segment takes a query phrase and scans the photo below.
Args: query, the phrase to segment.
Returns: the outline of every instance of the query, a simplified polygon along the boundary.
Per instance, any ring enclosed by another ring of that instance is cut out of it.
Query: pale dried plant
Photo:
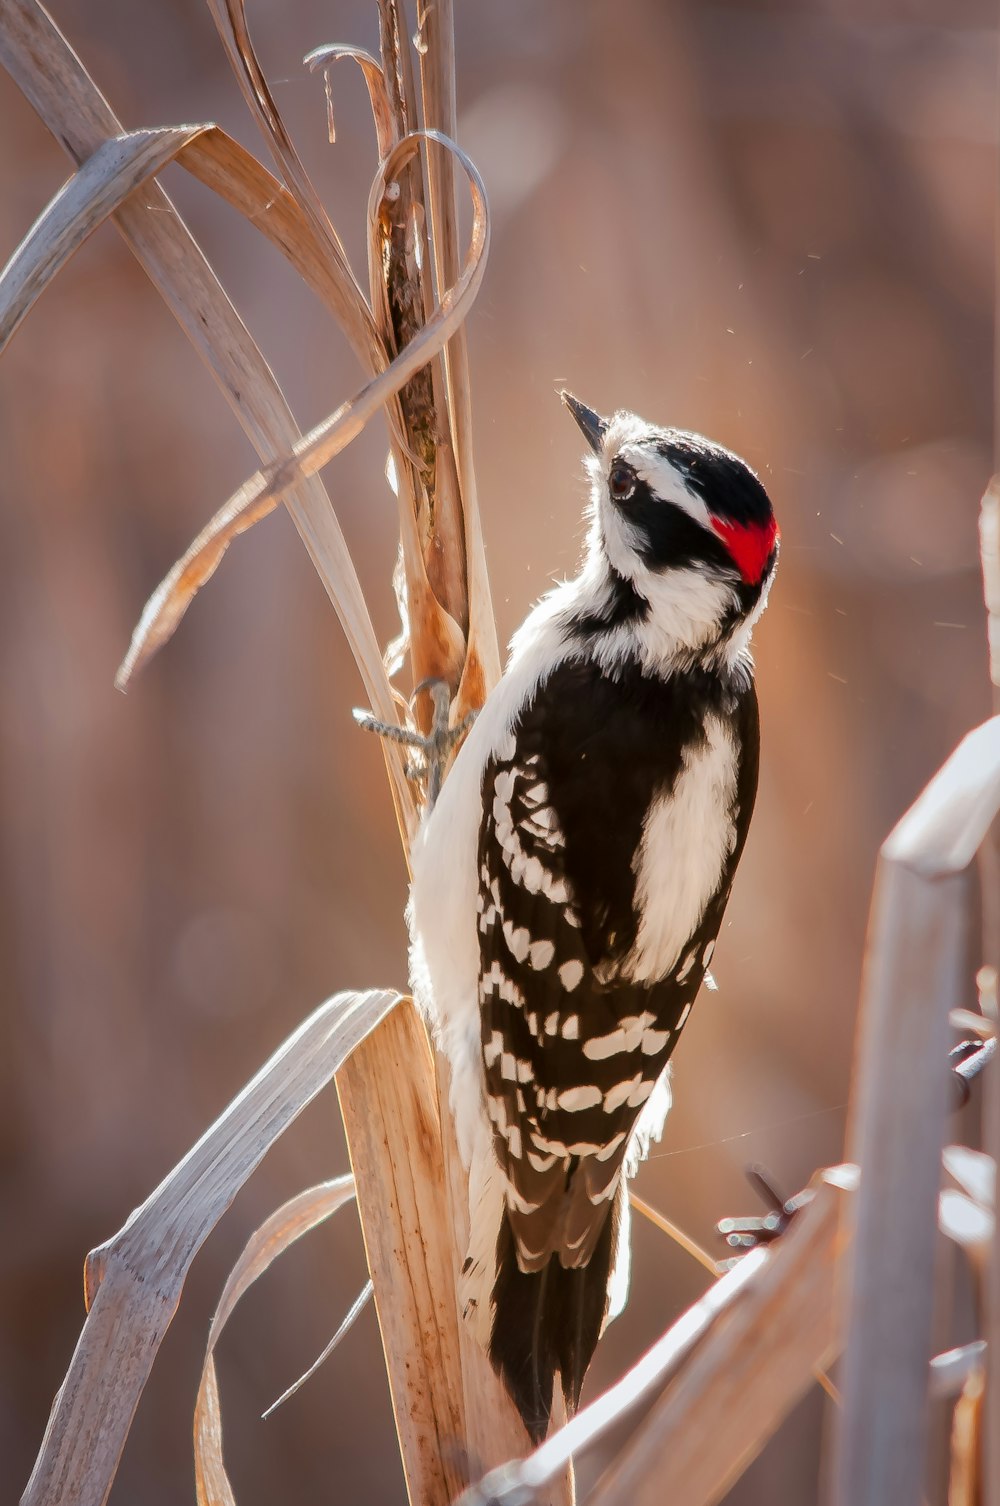
[[[447,1074],[410,1002],[384,990],[334,996],[292,1035],[118,1234],[87,1259],[85,1323],[24,1496],[30,1504],[105,1501],[144,1385],[197,1249],[270,1146],[314,1095],[336,1077],[354,1175],[301,1192],[256,1231],[229,1279],[213,1322],[195,1412],[196,1489],[202,1506],[234,1501],[224,1465],[214,1348],[234,1303],[281,1251],[356,1195],[383,1344],[407,1489],[413,1506],[446,1506],[447,1501],[570,1502],[573,1460],[614,1436],[614,1452],[587,1499],[602,1506],[659,1506],[668,1480],[671,1506],[717,1503],[812,1383],[847,1346],[834,1448],[836,1506],[919,1499],[919,1432],[929,1397],[959,1397],[953,1431],[951,1506],[1000,1506],[1000,1462],[984,1418],[997,1418],[1000,1267],[993,1212],[1000,1074],[993,1072],[985,1149],[946,1146],[942,1060],[949,1022],[988,1040],[996,1035],[995,1008],[958,1011],[962,926],[969,909],[969,872],[1000,804],[1000,717],[968,737],[884,846],[870,932],[849,1140],[854,1164],[818,1172],[787,1233],[722,1275],[623,1378],[534,1451],[504,1390],[458,1318],[455,1280],[467,1239],[467,1190],[449,1115]],[[217,512],[150,598],[118,675],[121,687],[167,639],[233,539],[283,500],[339,615],[375,718],[405,734],[382,744],[404,852],[416,832],[427,784],[409,777],[403,747],[432,724],[430,697],[408,701],[392,681],[406,655],[414,685],[437,679],[449,688],[452,728],[462,727],[500,675],[476,494],[464,323],[483,275],[490,230],[485,188],[456,142],[453,0],[435,0],[408,18],[402,0],[378,0],[380,57],[341,44],[318,48],[306,62],[319,71],[352,59],[368,85],[379,163],[368,205],[368,288],[366,296],[286,129],[253,50],[241,0],[207,0],[228,57],[277,167],[277,176],[214,124],[126,131],[38,0],[2,0],[0,60],[78,166],[0,276],[0,349],[53,276],[95,226],[110,216],[206,364],[261,458],[261,467]],[[230,203],[289,260],[345,335],[365,375],[359,390],[309,433],[301,435],[265,359],[155,175],[175,161]],[[320,470],[383,411],[399,517],[401,638],[384,657]],[[967,1251],[977,1276],[983,1339],[931,1358],[932,1249],[938,1227]],[[995,488],[984,511],[983,553],[993,649],[999,608]],[[634,1203],[711,1271],[713,1259],[637,1198]],[[471,196],[471,235],[461,251],[457,190]],[[938,1199],[943,1164],[955,1185]]]
[[[489,231],[485,193],[475,167],[455,144],[454,43],[450,3],[432,6],[419,18],[420,85],[412,74],[409,24],[395,0],[380,2],[381,62],[348,47],[320,51],[310,62],[326,68],[345,55],[360,63],[369,88],[380,160],[368,207],[369,295],[365,296],[285,127],[255,56],[241,3],[210,0],[211,13],[249,106],[276,162],[278,178],[214,124],[126,132],[50,17],[34,0],[14,0],[0,15],[0,57],[46,123],[75,159],[79,169],[29,233],[4,272],[0,331],[9,340],[38,294],[87,235],[110,215],[203,358],[262,458],[262,469],[219,510],[152,595],[118,675],[120,687],[169,636],[235,536],[284,499],[343,625],[375,716],[406,726],[408,703],[392,685],[346,543],[318,472],[379,412],[387,415],[401,538],[400,605],[414,680],[441,679],[451,690],[456,721],[479,705],[500,671],[474,488],[463,322],[483,276]],[[413,1500],[447,1500],[467,1481],[469,1469],[525,1448],[512,1409],[486,1363],[472,1350],[462,1372],[454,1289],[454,1260],[434,1062],[421,1026],[405,1001],[379,1032],[388,996],[373,993],[340,1004],[333,1037],[344,1049],[324,1067],[327,1082],[362,1035],[371,1035],[339,1086],[382,1328],[390,1347],[390,1379],[408,1487]],[[163,1242],[158,1220],[170,1217],[169,1180],[146,1208],[88,1269],[88,1319],[29,1486],[29,1500],[49,1500],[54,1492],[94,1501],[107,1495],[135,1404],[194,1251],[241,1183],[226,1183],[225,1199],[204,1204],[197,1236],[185,1234],[185,1261],[156,1279],[130,1280]],[[303,437],[260,351],[154,174],[174,160],[233,205],[287,257],[344,332],[368,379],[356,394]],[[422,792],[407,775],[402,744],[387,738],[383,745],[404,850],[416,830]],[[195,1150],[187,1172],[213,1182],[219,1131],[254,1137],[254,1165],[279,1130],[223,1120]],[[305,1027],[287,1044],[284,1125],[306,1100],[298,1076],[315,1058],[315,1041]],[[101,1334],[104,1315],[121,1336],[149,1330],[144,1366],[108,1368]],[[199,1491],[215,1500],[221,1465],[217,1431],[198,1415]],[[472,226],[467,252],[459,256],[454,161],[472,196]],[[475,1402],[483,1437],[465,1427],[466,1387]],[[144,1294],[159,1317],[154,1327],[136,1316]],[[123,1269],[121,1291],[100,1278],[110,1268]]]

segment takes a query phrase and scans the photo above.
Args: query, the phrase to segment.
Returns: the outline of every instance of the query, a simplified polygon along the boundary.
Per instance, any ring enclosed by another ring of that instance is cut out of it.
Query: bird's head
[[[605,419],[565,391],[561,396],[587,440],[592,489],[590,557],[592,567],[606,567],[664,632],[673,635],[680,648],[696,652],[738,635],[742,640],[762,610],[777,564],[779,532],[768,495],[754,472],[735,454],[697,434],[653,426],[632,413],[618,412]]]

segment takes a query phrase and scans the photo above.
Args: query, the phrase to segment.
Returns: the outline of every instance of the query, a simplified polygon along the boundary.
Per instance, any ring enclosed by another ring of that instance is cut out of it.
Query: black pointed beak
[[[590,447],[595,452],[600,452],[608,425],[608,420],[602,417],[584,404],[567,391],[563,390],[560,394],[561,400],[573,415]]]

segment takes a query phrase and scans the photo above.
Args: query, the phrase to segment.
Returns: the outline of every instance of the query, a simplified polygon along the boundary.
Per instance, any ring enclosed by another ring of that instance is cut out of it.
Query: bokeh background
[[[584,490],[579,436],[554,397],[563,381],[591,403],[703,430],[741,451],[765,476],[783,527],[782,569],[757,641],[765,745],[758,812],[715,964],[719,993],[702,995],[676,1059],[675,1110],[639,1190],[706,1245],[719,1216],[755,1209],[742,1168],[761,1161],[789,1193],[841,1154],[851,1041],[874,856],[880,839],[988,700],[975,519],[991,459],[996,7],[985,0],[791,0],[725,5],[688,0],[508,0],[458,8],[460,133],[490,187],[495,227],[489,272],[470,324],[479,478],[498,617],[505,639],[550,579],[575,567]],[[204,370],[114,232],[98,232],[38,304],[0,365],[0,1479],[24,1482],[82,1320],[82,1256],[115,1230],[298,1020],[338,987],[404,982],[404,873],[377,748],[349,720],[360,686],[327,600],[283,511],[240,540],[172,643],[123,699],[111,679],[147,591],[256,460]],[[258,1414],[317,1354],[363,1281],[363,1253],[352,1210],[289,1254],[242,1303],[219,1355],[228,1458],[240,1503],[403,1500],[375,1322],[370,1309],[322,1372],[266,1425]],[[150,1506],[193,1499],[189,1420],[210,1311],[247,1233],[286,1196],[347,1166],[332,1090],[274,1150],[201,1253],[139,1412],[112,1500]],[[128,125],[213,119],[261,151],[200,0],[53,0],[52,10]],[[337,143],[327,145],[322,86],[299,63],[322,40],[378,45],[371,0],[251,0],[248,13],[265,70],[358,267],[374,147],[359,76],[337,70]],[[164,178],[267,354],[303,426],[319,420],[359,383],[346,344],[267,244],[176,168]],[[393,634],[393,505],[381,475],[385,435],[377,424],[326,473],[384,640]],[[589,1393],[606,1384],[705,1286],[703,1272],[649,1227],[637,1228],[634,1301],[600,1349]],[[68,162],[6,76],[0,79],[0,260],[68,175]],[[734,1506],[816,1500],[823,1407],[811,1395],[729,1497]]]

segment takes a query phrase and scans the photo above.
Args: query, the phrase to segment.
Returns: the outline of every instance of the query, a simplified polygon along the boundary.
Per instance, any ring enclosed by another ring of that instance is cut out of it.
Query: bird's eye
[[[608,483],[611,497],[615,500],[620,502],[628,499],[634,493],[636,482],[635,472],[625,461],[617,460],[611,467]]]

